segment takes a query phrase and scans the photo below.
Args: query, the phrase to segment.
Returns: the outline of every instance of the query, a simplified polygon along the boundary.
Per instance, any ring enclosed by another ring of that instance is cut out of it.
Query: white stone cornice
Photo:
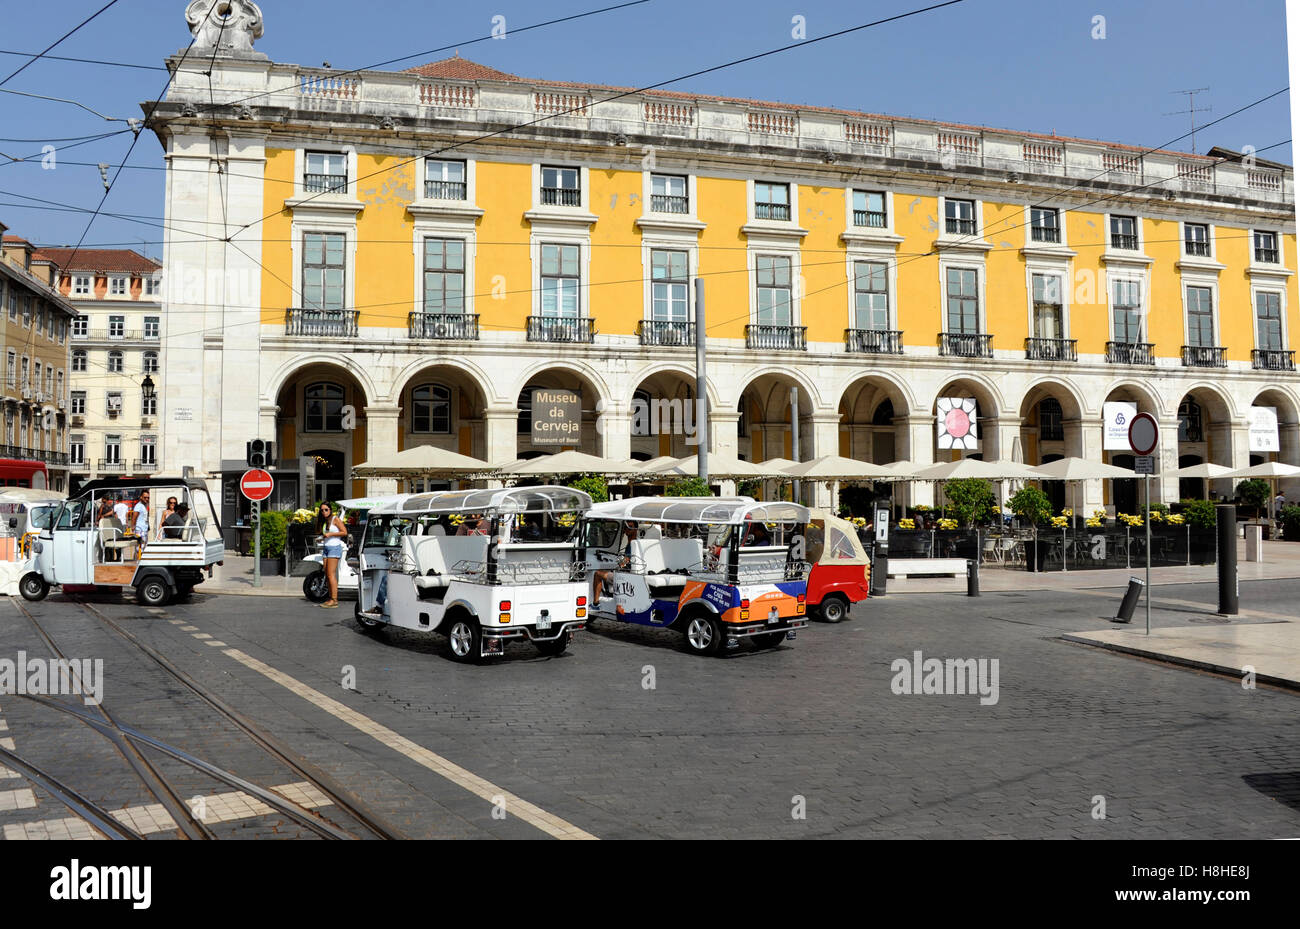
[[[1271,277],[1284,279],[1295,274],[1295,271],[1281,266],[1274,266],[1251,263],[1247,268],[1247,273],[1252,277],[1266,278]]]
[[[975,239],[942,235],[935,239],[933,250],[940,253],[982,252],[986,253],[994,248],[993,244],[980,239]]]
[[[887,232],[876,232],[853,230],[845,230],[840,235],[841,239],[849,246],[863,246],[878,245],[896,247],[905,241],[905,237]]]
[[[1039,244],[1034,244],[1020,249],[1021,256],[1027,258],[1054,260],[1067,260],[1077,256],[1077,251],[1061,246],[1054,246]]]
[[[535,225],[557,226],[568,225],[589,227],[597,222],[598,218],[595,214],[574,210],[528,210],[523,214],[525,219]]]
[[[773,223],[757,221],[748,223],[741,227],[741,232],[749,237],[786,238],[803,238],[809,234],[809,230],[791,224]]]
[[[707,228],[707,224],[697,220],[675,218],[664,216],[642,216],[635,221],[635,225],[642,230],[677,232],[699,232]]]
[[[1226,269],[1227,265],[1205,258],[1199,258],[1192,256],[1182,256],[1174,265],[1180,271],[1206,272],[1215,274]]]
[[[285,208],[291,210],[297,215],[309,215],[314,212],[319,213],[351,213],[355,215],[363,210],[365,205],[359,201],[350,199],[323,197],[318,196],[287,198],[284,202]]]
[[[1111,251],[1107,250],[1100,256],[1101,262],[1108,264],[1125,265],[1146,267],[1154,264],[1154,259],[1139,253],[1130,253]]]
[[[452,202],[434,201],[418,201],[407,205],[407,210],[414,216],[418,218],[441,219],[466,219],[473,220],[484,215],[484,209],[467,205],[458,205]]]

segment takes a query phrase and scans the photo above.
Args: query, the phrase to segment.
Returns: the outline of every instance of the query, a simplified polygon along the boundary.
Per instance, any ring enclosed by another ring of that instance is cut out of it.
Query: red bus
[[[39,460],[25,459],[7,459],[0,459],[0,486],[39,489],[47,489],[49,485],[49,476],[45,463]]]

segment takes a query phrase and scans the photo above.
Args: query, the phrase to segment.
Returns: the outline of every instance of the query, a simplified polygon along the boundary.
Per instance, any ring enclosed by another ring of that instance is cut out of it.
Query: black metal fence
[[[889,536],[889,554],[891,558],[980,558],[985,565],[992,563],[1015,569],[1045,571],[1135,568],[1145,565],[1147,543],[1144,527],[1111,527],[1105,528],[1040,529],[1037,533],[1001,533],[971,530],[905,530],[891,528]],[[1163,567],[1215,564],[1217,559],[1215,530],[1181,526],[1153,526],[1151,533],[1152,567]]]

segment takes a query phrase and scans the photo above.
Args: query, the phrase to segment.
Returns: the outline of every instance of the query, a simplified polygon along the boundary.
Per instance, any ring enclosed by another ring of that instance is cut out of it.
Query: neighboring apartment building
[[[168,300],[166,457],[224,475],[228,494],[250,437],[275,438],[283,458],[314,457],[317,497],[388,490],[391,481],[349,481],[351,467],[381,452],[429,442],[499,463],[543,451],[530,443],[529,388],[569,388],[582,393],[581,449],[613,459],[693,452],[680,436],[645,433],[633,418],[635,401],[691,398],[697,339],[706,338],[712,448],[755,460],[791,455],[790,388],[796,388],[801,458],[838,453],[880,463],[905,458],[922,464],[959,455],[935,435],[954,402],[972,407],[978,429],[964,453],[1039,463],[1070,455],[1131,465],[1131,456],[1103,446],[1103,403],[1122,400],[1154,414],[1165,430],[1158,472],[1202,460],[1241,467],[1267,457],[1300,465],[1300,394],[1292,340],[1300,331],[1292,168],[1221,151],[1200,155],[823,108],[525,79],[454,57],[409,71],[346,73],[272,62],[260,53],[209,47],[171,63],[174,80],[149,123],[167,152],[167,268],[210,283],[205,293]],[[1087,485],[1084,503],[1136,510],[1136,481]],[[1250,424],[1254,406],[1276,410],[1278,450],[1251,452]],[[695,331],[691,279],[707,282],[708,332]],[[1162,476],[1155,491],[1164,501],[1196,489]],[[237,17],[222,28],[249,43],[254,33]],[[912,501],[929,502],[932,489],[916,485]]]
[[[146,377],[155,391],[161,390],[162,264],[129,249],[43,248],[36,254],[57,267],[57,288],[80,312],[70,332],[69,447],[71,469],[76,482],[111,476],[148,476],[160,470],[160,425],[157,393],[149,394],[145,388]]]
[[[78,311],[53,288],[55,270],[24,238],[4,234],[6,227],[0,223],[0,317],[3,335],[0,353],[4,358],[3,403],[3,444],[0,449],[4,482],[34,487],[33,472],[43,469],[48,487],[65,492],[69,489],[69,466],[67,425],[69,352],[69,331]]]

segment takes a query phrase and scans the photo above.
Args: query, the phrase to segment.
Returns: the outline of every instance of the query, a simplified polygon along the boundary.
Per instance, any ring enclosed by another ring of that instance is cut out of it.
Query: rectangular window
[[[541,316],[555,318],[579,318],[579,247],[574,245],[542,244],[541,249],[542,262],[541,277]]]
[[[970,235],[975,234],[975,201],[967,200],[945,198],[945,230],[947,234]]]
[[[303,276],[303,307],[308,309],[341,311],[344,307],[345,264],[344,259],[345,233],[304,233]]]
[[[1064,338],[1064,323],[1062,299],[1062,278],[1058,275],[1034,274],[1032,278],[1034,313],[1034,338],[1057,340]]]
[[[858,329],[875,330],[890,330],[888,285],[887,282],[887,263],[859,261],[854,263],[855,312],[854,327]]]
[[[346,193],[348,182],[347,155],[338,153],[307,152],[305,158],[304,191],[308,193],[323,193],[327,192]]]
[[[45,307],[38,305],[35,314],[35,330],[38,334],[44,330],[46,318]]]
[[[86,405],[87,393],[84,391],[72,391],[70,397],[70,411],[72,415],[84,415],[86,411]]]
[[[1214,335],[1213,298],[1211,289],[1207,287],[1187,287],[1188,324],[1188,345],[1194,347],[1211,347],[1215,346]]]
[[[686,176],[654,174],[651,178],[651,212],[685,214],[689,213],[688,185]]]
[[[1138,240],[1138,230],[1136,217],[1130,216],[1111,216],[1111,244],[1113,249],[1130,250],[1137,250],[1139,245]]]
[[[144,326],[143,335],[146,340],[152,340],[157,341],[160,337],[160,318],[156,316],[146,316],[144,319]]]
[[[955,334],[979,334],[979,315],[977,281],[977,273],[976,269],[948,268],[946,273],[947,295],[947,332]]]
[[[72,319],[72,338],[87,338],[89,329],[89,319],[85,315]]]
[[[1257,348],[1266,351],[1280,351],[1284,349],[1282,334],[1281,305],[1281,296],[1280,292],[1261,291],[1256,293]]]
[[[122,373],[124,369],[124,357],[122,352],[118,351],[110,351],[107,356],[107,371],[110,373]]]
[[[119,391],[113,391],[107,393],[106,402],[106,411],[110,414],[120,414],[123,408],[122,399],[122,393]]]
[[[887,227],[887,216],[884,192],[854,190],[853,195],[853,226],[883,229]]]
[[[157,352],[148,351],[143,353],[143,364],[142,369],[145,374],[159,373],[159,364]]]
[[[541,169],[541,204],[574,207],[581,206],[580,171],[576,168],[548,167],[544,165]]]
[[[8,316],[11,321],[16,321],[18,317],[18,298],[16,290],[14,286],[10,285],[8,289]]]
[[[651,254],[652,276],[652,293],[651,318],[656,321],[684,322],[688,321],[688,252],[675,250],[653,250]]]
[[[156,437],[151,435],[142,435],[140,438],[140,445],[141,463],[144,465],[156,465]]]
[[[1117,280],[1112,282],[1112,306],[1114,326],[1114,341],[1130,344],[1143,342],[1141,282],[1136,280]]]
[[[71,354],[71,370],[75,373],[85,373],[88,369],[88,358],[86,350],[74,350]]]
[[[147,397],[142,397],[142,416],[149,417],[156,416],[158,399],[156,392],[153,396]]]
[[[1184,249],[1186,255],[1201,257],[1209,257],[1211,253],[1209,233],[1209,228],[1208,224],[1184,223]]]
[[[83,465],[85,461],[85,436],[81,434],[71,434],[69,442],[69,455],[70,463],[74,465]]]
[[[465,161],[435,159],[426,159],[425,197],[429,199],[463,201],[467,199],[467,166]]]
[[[1280,262],[1277,233],[1271,232],[1255,231],[1254,236],[1254,243],[1255,261],[1259,263],[1275,264]]]
[[[32,315],[31,298],[24,294],[22,301],[22,323],[25,328],[30,328]]]
[[[430,314],[463,314],[465,309],[465,246],[462,239],[425,238],[424,276],[424,312]]]
[[[105,460],[107,464],[114,465],[121,463],[121,435],[106,435],[105,440]]]
[[[30,360],[27,356],[23,356],[21,363],[21,385],[24,390],[30,390]]]
[[[15,351],[11,350],[7,352],[6,379],[6,386],[11,387],[16,386],[16,380],[17,376],[16,369],[16,355]]]
[[[1061,240],[1059,211],[1057,209],[1036,207],[1031,209],[1031,240],[1035,242],[1059,244]]]
[[[787,327],[792,325],[792,258],[784,256],[758,255],[756,261],[757,301],[758,324],[764,326],[782,326]]]
[[[789,221],[791,217],[790,194],[789,185],[784,183],[755,182],[754,187],[755,194],[754,215],[757,220]]]
[[[78,275],[73,277],[73,282],[72,291],[75,296],[86,296],[90,295],[92,288],[92,278],[89,276]]]
[[[118,315],[109,316],[108,327],[108,336],[112,339],[122,339],[125,335],[125,317]]]
[[[160,280],[155,277],[149,277],[144,280],[144,294],[147,296],[157,296],[160,291]]]
[[[127,278],[118,276],[110,277],[109,286],[109,292],[111,296],[125,296],[127,292]]]
[[[61,399],[64,395],[64,373],[62,369],[57,372],[55,391],[55,396]]]

